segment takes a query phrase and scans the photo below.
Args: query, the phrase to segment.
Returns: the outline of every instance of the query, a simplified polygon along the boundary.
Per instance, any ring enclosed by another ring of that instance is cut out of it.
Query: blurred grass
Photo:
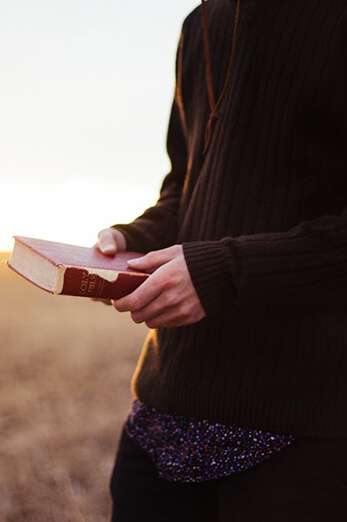
[[[113,308],[87,299],[62,296],[52,296],[34,287],[9,270],[5,263],[5,255],[0,255],[0,287],[1,291],[0,312],[1,371],[0,376],[0,521],[13,522],[21,521],[32,522],[98,522],[109,521],[111,505],[108,486],[121,426],[131,402],[129,383],[147,328],[144,324],[137,325],[132,321],[129,313],[119,313]]]

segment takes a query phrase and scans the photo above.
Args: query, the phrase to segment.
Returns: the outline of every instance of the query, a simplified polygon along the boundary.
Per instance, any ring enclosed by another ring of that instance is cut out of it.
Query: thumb
[[[116,254],[117,250],[117,243],[115,238],[112,232],[112,230],[108,229],[106,229],[99,232],[98,237],[98,242],[97,246],[101,252],[108,255],[112,255]]]
[[[128,260],[128,265],[132,268],[139,269],[148,272],[152,272],[159,267],[164,264],[172,260],[174,256],[173,257],[172,250],[170,253],[169,249],[163,249],[161,250],[153,251],[148,253],[143,256],[131,259]]]

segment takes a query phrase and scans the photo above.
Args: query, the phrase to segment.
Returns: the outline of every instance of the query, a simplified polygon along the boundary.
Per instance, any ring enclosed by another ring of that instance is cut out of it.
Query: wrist
[[[189,272],[194,286],[207,315],[219,314],[226,298],[229,303],[237,303],[237,291],[234,283],[233,274],[234,270],[230,266],[235,264],[230,262],[230,258],[229,251],[225,244],[222,240],[198,240],[182,243],[183,251],[187,266]]]

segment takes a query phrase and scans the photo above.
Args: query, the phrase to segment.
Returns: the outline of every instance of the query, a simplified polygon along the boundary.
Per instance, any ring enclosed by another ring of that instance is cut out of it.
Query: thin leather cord
[[[184,38],[184,34],[182,31],[180,38],[179,44],[178,61],[178,66],[176,88],[176,99],[178,107],[180,112],[183,129],[186,139],[188,135],[186,117],[184,105],[182,92],[183,72],[183,54]]]
[[[224,98],[227,88],[228,80],[231,73],[235,55],[240,14],[240,0],[237,0],[236,9],[233,27],[233,33],[231,53],[227,69],[226,76],[222,90],[218,100],[216,99],[213,82],[213,75],[211,53],[209,41],[208,26],[208,16],[206,4],[208,0],[202,0],[202,18],[201,16],[203,32],[204,52],[206,71],[206,78],[208,97],[210,108],[210,113],[205,132],[204,154],[205,154],[211,141],[213,130],[213,125],[220,115],[219,108]]]

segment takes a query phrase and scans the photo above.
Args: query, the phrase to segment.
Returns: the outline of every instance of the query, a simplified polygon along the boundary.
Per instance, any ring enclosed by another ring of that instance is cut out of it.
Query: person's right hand
[[[114,255],[120,251],[125,251],[127,247],[125,238],[123,234],[118,230],[113,228],[107,228],[100,231],[97,236],[98,240],[94,246],[98,248],[100,252],[106,255]],[[92,301],[101,302],[106,305],[110,306],[112,305],[111,300],[107,299],[95,298],[91,298]]]

